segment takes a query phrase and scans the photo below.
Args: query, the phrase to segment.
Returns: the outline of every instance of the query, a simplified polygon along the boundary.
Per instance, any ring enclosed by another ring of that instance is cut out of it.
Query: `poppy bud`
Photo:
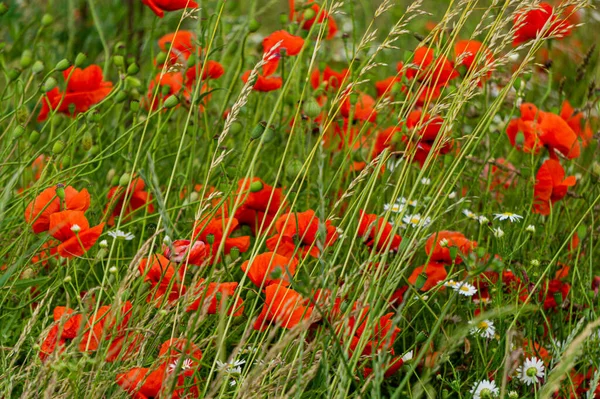
[[[54,20],[52,16],[49,14],[44,14],[42,17],[41,21],[41,25],[45,27],[46,26],[50,25],[53,21]]]
[[[122,41],[118,41],[114,46],[114,52],[117,53],[123,53],[126,48],[126,44]]]
[[[299,160],[298,159],[294,159],[286,165],[286,173],[290,176],[296,176],[300,173],[301,173],[303,167],[303,163]]]
[[[32,67],[32,71],[34,74],[38,74],[44,71],[44,66],[43,62],[38,60],[39,61],[35,61]]]
[[[124,102],[127,98],[128,96],[126,92],[124,91],[119,91],[115,96],[115,101],[116,103],[120,103]]]
[[[283,25],[287,24],[288,20],[288,15],[285,13],[281,13],[279,19],[280,19],[280,23]]]
[[[34,144],[37,143],[40,137],[40,133],[37,131],[35,130],[30,133],[29,140],[30,144]]]
[[[108,273],[115,274],[116,274],[118,270],[115,266],[111,266],[113,267],[110,267],[108,271],[110,272]]]
[[[253,19],[249,21],[248,28],[251,33],[257,32],[261,25],[260,24],[256,19]]]
[[[161,86],[161,94],[164,96],[166,96],[170,94],[171,90],[171,86],[166,84]]]
[[[85,62],[87,58],[87,56],[83,53],[78,53],[75,59],[74,64],[75,67],[81,67]]]
[[[254,193],[259,191],[263,189],[264,186],[263,186],[262,182],[258,181],[255,181],[251,183],[249,188],[250,190],[250,192]]]
[[[545,332],[544,331],[544,327],[542,325],[538,325],[536,329],[536,334],[540,336],[543,336]]]
[[[130,103],[130,107],[131,111],[137,113],[139,111],[140,107],[139,101],[131,101]]]
[[[456,258],[458,254],[458,247],[454,246],[453,246],[449,248],[449,250],[450,258],[454,261]]]
[[[9,69],[7,76],[8,74],[9,81],[13,81],[17,79],[20,75],[21,74],[21,70],[14,68],[10,70]]]
[[[115,176],[116,172],[117,171],[113,168],[112,168],[107,172],[106,181],[110,183]]]
[[[415,287],[417,290],[421,290],[421,289],[425,284],[427,281],[427,275],[424,273],[422,273],[418,275],[415,283]]]
[[[104,249],[108,247],[108,243],[107,240],[101,240],[99,243],[99,247],[102,249]]]
[[[71,157],[67,155],[66,155],[62,157],[61,162],[61,167],[64,168],[68,168],[71,164]]]
[[[124,57],[120,55],[114,55],[113,58],[113,63],[118,67],[123,67],[124,65]]]
[[[70,62],[66,59],[63,59],[57,63],[55,67],[56,70],[61,71],[61,72],[66,70],[71,66]]]
[[[555,292],[553,295],[555,301],[557,305],[560,305],[563,301],[562,293],[560,292]],[[544,333],[540,334],[541,335]]]
[[[419,332],[415,338],[415,343],[421,343],[427,340],[427,335],[425,332],[421,331],[422,332]]]
[[[166,62],[167,58],[167,54],[164,52],[159,52],[156,58],[156,64],[157,66],[161,66]]]
[[[250,139],[253,140],[260,138],[264,134],[267,129],[267,123],[263,121],[256,125],[256,126],[253,130],[250,135]]]
[[[138,65],[135,63],[131,63],[127,69],[127,74],[130,75],[134,75],[138,73],[140,69]]]
[[[28,50],[24,50],[21,56],[20,63],[21,68],[25,69],[32,65],[33,61],[32,51]]]
[[[75,103],[69,103],[68,106],[68,113],[71,115],[75,115],[76,107]]]
[[[68,283],[72,281],[72,280],[71,276],[66,276],[63,280],[64,283]]]
[[[119,181],[119,185],[121,186],[125,186],[128,185],[131,178],[131,176],[129,173],[125,173],[120,177]]]
[[[309,8],[305,10],[303,14],[303,19],[306,21],[313,20],[311,19],[315,18],[316,14],[315,10],[313,8]]]
[[[283,272],[281,267],[280,266],[276,266],[270,274],[270,277],[273,279],[280,279],[282,276]]]
[[[59,140],[54,143],[52,148],[52,152],[57,155],[63,152],[64,148],[64,143],[61,141]]]
[[[173,95],[171,96],[170,96],[165,100],[163,105],[165,109],[170,109],[178,105],[179,103],[179,99],[177,96]]]
[[[215,238],[216,237],[212,234],[208,234],[210,235],[207,235],[206,239],[207,243],[211,245],[214,244]]]
[[[311,118],[315,118],[320,114],[321,110],[321,108],[315,99],[311,98],[303,103],[303,107],[302,109],[305,114],[309,117]]]
[[[187,67],[190,68],[195,68],[196,62],[196,56],[193,54],[191,54],[187,60]],[[203,66],[199,66],[200,70],[202,67]]]
[[[230,254],[232,261],[234,261],[238,259],[240,254],[240,251],[238,247],[234,247],[230,249]]]
[[[113,186],[117,186],[119,183],[120,179],[119,177],[115,175],[115,177],[114,175],[110,181],[110,185]]]
[[[518,146],[522,146],[525,140],[525,138],[523,132],[518,132],[516,136],[515,137],[515,144]]]
[[[92,134],[88,131],[86,132],[85,132],[82,138],[82,143],[81,141],[82,147],[85,151],[89,151],[93,145],[93,139]]]
[[[8,6],[3,2],[1,3],[0,4],[0,17],[8,12]]]
[[[230,126],[230,132],[235,135],[240,133],[242,131],[243,127],[243,125],[239,122],[238,121],[234,121]]]
[[[13,131],[13,135],[11,136],[15,139],[17,139],[25,132],[25,128],[23,126],[19,125],[17,125]]]
[[[90,150],[89,153],[90,155],[94,156],[98,154],[99,154],[101,149],[99,145],[93,145]]]
[[[198,193],[194,191],[190,194],[189,199],[190,202],[194,202],[198,201],[199,197],[199,193]]]

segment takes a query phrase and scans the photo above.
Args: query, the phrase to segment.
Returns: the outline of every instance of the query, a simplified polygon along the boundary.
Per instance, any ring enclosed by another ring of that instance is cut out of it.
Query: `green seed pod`
[[[140,104],[139,101],[131,101],[130,104],[130,108],[132,112],[136,113],[138,112],[140,108]]]
[[[428,278],[426,274],[424,273],[422,273],[418,275],[416,280],[415,287],[417,290],[421,290],[425,284]]]
[[[53,154],[57,155],[62,153],[64,149],[64,144],[60,139],[53,144],[52,150]]]
[[[303,18],[305,21],[309,21],[316,17],[316,13],[314,9],[313,8],[309,8],[305,10],[303,14]]]
[[[42,61],[35,61],[32,67],[32,71],[34,74],[38,74],[44,71],[44,65]]]
[[[179,99],[177,96],[173,95],[171,95],[165,100],[163,105],[165,109],[170,109],[178,105],[179,103]]]
[[[122,54],[126,48],[126,46],[125,42],[121,41],[118,41],[114,46],[114,52],[120,54]]]
[[[127,93],[124,91],[119,91],[115,96],[115,102],[117,103],[121,103],[125,101],[128,97]]]
[[[253,19],[249,21],[248,28],[249,32],[253,33],[255,32],[259,29],[261,25],[256,19]]]
[[[82,67],[85,62],[88,56],[83,53],[78,53],[75,59],[74,63],[75,67]]]
[[[236,121],[235,121],[231,124],[230,128],[230,132],[234,135],[236,135],[238,134],[243,130],[243,126],[240,122]]]
[[[209,234],[208,236],[207,234],[206,240],[209,245],[210,245],[214,244],[215,240],[215,236],[213,234]]]
[[[134,75],[138,73],[140,69],[138,65],[135,63],[133,63],[129,65],[127,69],[127,74],[130,75]]]
[[[55,193],[60,200],[64,200],[65,198],[65,193],[64,184],[60,183],[56,185]]]
[[[321,112],[321,108],[317,102],[314,98],[311,98],[304,102],[302,110],[309,118],[314,119],[314,118],[318,117]]]
[[[166,62],[167,58],[167,53],[165,52],[159,52],[156,58],[156,63],[157,67],[162,67],[162,65]]]
[[[288,15],[285,13],[281,13],[279,17],[280,22],[282,25],[286,25],[288,22]]]
[[[126,173],[122,174],[119,180],[119,185],[122,186],[126,186],[128,185],[131,178],[131,176],[129,173]]]
[[[17,111],[16,115],[18,123],[26,124],[26,123],[29,118],[29,113],[27,107],[23,106],[22,106],[18,108]]]
[[[20,75],[22,70],[14,68],[10,70],[9,70],[7,74],[10,81],[13,81],[17,79]]]
[[[114,55],[113,58],[113,64],[120,68],[124,66],[124,57],[120,55]]]
[[[83,136],[81,141],[82,147],[84,150],[85,151],[89,151],[93,145],[93,138],[91,133],[92,132],[86,131]]]
[[[24,50],[21,56],[20,63],[21,68],[25,69],[32,65],[33,63],[33,55],[31,50]]]
[[[257,125],[255,127],[252,131],[250,135],[250,139],[253,140],[260,138],[264,133],[266,128],[266,122],[262,121],[264,122],[261,122]]]
[[[71,65],[69,61],[67,59],[63,59],[57,63],[55,67],[56,70],[60,71],[64,71],[68,69]]]
[[[110,183],[111,186],[117,186],[119,183],[120,179],[119,177],[115,175],[111,180]]]
[[[41,25],[45,27],[48,26],[53,23],[54,19],[51,14],[44,14],[42,17],[41,21]]]
[[[67,155],[66,155],[62,157],[61,162],[61,166],[64,168],[68,168],[71,164],[71,157]]]
[[[17,125],[13,131],[12,137],[15,139],[17,139],[22,136],[25,131],[25,129],[23,126],[19,125]]]
[[[190,68],[194,67],[196,64],[196,60],[197,60],[195,55],[193,54],[191,54],[188,59],[186,65],[187,63],[187,67]]]
[[[301,172],[303,167],[303,163],[298,159],[294,159],[286,165],[286,174],[289,176],[294,176],[292,177],[298,176]]]
[[[142,83],[139,79],[136,78],[131,76],[127,76],[125,79],[126,87],[131,88],[136,88],[141,87]]]
[[[238,247],[233,247],[232,249],[231,247],[230,254],[231,260],[234,261],[238,259],[240,254],[240,251]]]
[[[113,179],[115,177],[116,171],[114,168],[112,168],[107,172],[106,181],[110,183]],[[112,185],[117,185],[115,184],[114,184]]]
[[[281,267],[280,266],[276,266],[270,274],[270,278],[275,279],[279,279],[282,277],[283,273],[283,271]]]
[[[250,192],[254,193],[259,191],[263,189],[264,186],[262,182],[260,181],[255,181],[251,183],[249,188]]]
[[[3,2],[1,2],[0,5],[0,16],[2,16],[7,13],[9,9],[7,5]]]
[[[422,331],[420,332],[419,332],[415,338],[415,343],[420,343],[425,342],[427,338],[427,334]]]
[[[29,143],[32,144],[32,145],[37,143],[40,137],[40,133],[37,131],[35,130],[31,132],[29,136]]]

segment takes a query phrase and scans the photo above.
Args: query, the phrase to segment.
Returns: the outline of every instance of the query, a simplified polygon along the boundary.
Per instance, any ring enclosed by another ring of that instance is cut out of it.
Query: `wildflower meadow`
[[[0,0],[0,389],[0,398],[465,398],[600,398],[600,220],[600,119],[600,4],[595,0],[31,0]]]

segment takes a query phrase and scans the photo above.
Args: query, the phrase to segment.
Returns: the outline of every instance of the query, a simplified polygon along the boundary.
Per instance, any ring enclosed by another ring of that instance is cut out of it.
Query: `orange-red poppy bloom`
[[[98,225],[90,228],[89,223],[85,216],[83,211],[77,211],[67,210],[65,211],[57,212],[50,215],[49,233],[56,239],[61,241],[57,249],[57,253],[62,257],[69,258],[77,256],[81,256],[89,250],[95,243],[101,234],[104,226],[104,222]]]
[[[159,305],[165,295],[166,295],[169,302],[177,300],[182,295],[186,292],[186,288],[183,284],[185,270],[184,266],[171,262],[166,258],[158,253],[149,258],[144,258],[139,262],[138,269],[145,282],[149,282],[152,287],[152,292],[148,293],[147,302],[151,302],[155,301],[157,306]]]
[[[434,54],[434,49],[426,47],[419,47],[414,52],[412,63],[415,66],[407,68],[406,75],[409,79],[415,78],[419,81],[424,83],[428,86],[435,87],[445,86],[452,79],[459,77],[458,73],[447,58],[441,55],[436,58]]]
[[[128,300],[119,308],[115,308],[111,306],[101,306],[86,322],[86,326],[81,340],[79,343],[79,350],[83,352],[88,351],[93,351],[97,350],[102,340],[111,341],[116,338],[120,338],[125,336],[125,329],[126,329],[132,314],[132,305]]]
[[[81,314],[73,315],[74,310],[63,306],[54,307],[53,315],[54,323],[48,333],[41,345],[39,356],[42,361],[43,361],[56,350],[57,346],[62,351],[67,340],[74,339],[77,335],[81,326],[82,316]]]
[[[280,209],[285,208],[282,189],[272,187],[259,178],[256,177],[251,179],[240,179],[238,182],[238,188],[236,195],[242,200],[241,205],[235,212],[235,218],[243,225],[248,225],[255,234],[266,231]]]
[[[268,60],[266,65],[263,66],[263,74],[266,76],[270,75],[275,72],[278,66],[279,60],[284,53],[287,56],[295,56],[299,54],[304,45],[304,39],[298,36],[293,35],[283,29],[272,33],[263,39],[263,54],[272,53],[274,58]],[[273,48],[277,45],[279,46],[275,49]]]
[[[513,21],[515,28],[513,40],[513,46],[535,39],[544,30],[542,37],[557,36],[563,37],[570,34],[572,27],[570,23],[565,19],[560,18],[555,14],[552,6],[545,1],[533,8],[527,10],[523,9],[516,13]],[[547,22],[550,21],[549,25],[546,27]]]
[[[184,375],[189,376],[193,375],[200,366],[200,361],[202,358],[203,354],[197,345],[190,341],[182,338],[173,338],[164,342],[161,346],[159,352],[159,359],[169,365],[175,365],[182,356],[186,361],[186,367],[182,370]]]
[[[278,324],[285,328],[290,329],[294,327],[303,320],[309,319],[315,307],[307,305],[308,300],[304,299],[298,292],[281,285],[273,284],[265,288],[265,301],[261,312],[254,324],[254,330],[264,331],[270,324]]]
[[[172,64],[185,62],[195,51],[196,47],[193,41],[197,39],[194,32],[186,30],[180,30],[176,32],[166,34],[159,39],[158,43],[159,47],[163,52],[168,52],[170,49],[170,63]]]
[[[78,191],[70,186],[64,187],[64,201],[60,200],[56,193],[57,188],[63,188],[58,185],[47,188],[41,192],[26,208],[24,216],[27,223],[32,225],[33,232],[37,234],[48,230],[50,223],[50,215],[63,210],[69,210],[86,211],[90,205],[90,197],[89,192],[85,189]]]
[[[322,73],[319,69],[315,69],[311,74],[310,80],[311,82],[311,86],[315,89],[322,85],[326,89],[338,90],[342,85],[347,77],[349,73],[349,69],[344,69],[338,72],[332,69],[327,65],[324,69]]]
[[[466,67],[467,71],[475,71],[483,66],[491,65],[494,61],[494,58],[491,51],[479,41],[473,40],[462,40],[457,42],[456,43],[454,49],[456,62],[455,67],[461,66],[462,65]],[[493,72],[490,69],[484,76],[484,78],[490,78]],[[479,82],[480,87],[482,83],[482,79],[481,78]]]
[[[365,345],[361,352],[361,356],[369,356],[377,353],[381,351],[387,351],[392,349],[392,345],[397,335],[401,331],[398,327],[394,325],[392,319],[395,313],[388,313],[380,318],[374,327],[369,327],[369,322],[367,312],[362,312],[360,318],[351,318],[348,324],[348,329],[353,330],[356,324],[359,323],[351,339],[350,346],[351,353],[357,350],[361,340],[367,340]],[[365,339],[361,337],[366,336]]]
[[[354,120],[360,120],[364,121],[375,122],[377,115],[375,108],[376,100],[367,94],[363,93],[359,93],[354,104],[352,104],[351,95],[346,95],[341,106],[340,111],[341,115],[345,118],[350,118],[351,115]]]
[[[567,193],[568,189],[576,184],[576,179],[573,175],[565,178],[565,172],[561,164],[557,161],[553,159],[548,159],[541,166],[536,175],[536,181],[534,189],[534,201],[533,205],[535,213],[546,215],[550,214],[551,205],[563,198]]]
[[[477,243],[466,238],[462,233],[453,231],[441,231],[432,234],[425,243],[425,251],[432,262],[461,264],[463,261],[462,256],[468,255],[477,245]],[[451,253],[452,248],[457,248],[457,252],[454,258],[452,258]]]
[[[437,116],[432,117],[420,110],[410,112],[406,122],[406,127],[411,130],[417,130],[412,134],[407,134],[402,137],[402,141],[406,144],[406,150],[407,154],[412,154],[412,161],[417,162],[422,166],[431,152],[435,156],[441,154],[445,154],[451,151],[452,147],[452,141],[447,140],[439,142],[434,151],[434,144],[441,130],[444,121],[441,117]]]
[[[194,233],[194,237],[206,243],[213,242],[209,244],[212,248],[212,256],[216,256],[219,248],[223,241],[223,249],[225,254],[229,254],[233,248],[237,248],[241,254],[245,252],[250,248],[250,236],[245,236],[231,237],[232,233],[239,227],[239,221],[235,218],[218,217],[213,219],[195,223]]]
[[[67,85],[65,92],[60,92],[58,88],[55,88],[45,94],[42,98],[42,108],[38,117],[38,121],[44,121],[47,117],[48,113],[52,110],[73,116],[86,111],[92,106],[100,102],[109,94],[112,89],[112,83],[108,81],[104,81],[102,69],[97,65],[91,65],[84,69],[70,67],[62,73]],[[71,114],[71,107],[74,112]]]
[[[375,214],[367,214],[361,209],[359,219],[358,236],[363,237],[367,246],[370,247],[375,247],[379,251],[387,250],[396,251],[402,240],[399,234],[392,234],[393,228],[392,224],[384,221],[384,218],[380,218]]]
[[[207,244],[202,241],[196,241],[192,244],[190,240],[176,240],[171,243],[171,245],[163,244],[163,255],[171,261],[177,263],[186,263],[198,266],[204,266],[209,258],[210,250]]]
[[[295,272],[298,262],[295,258],[291,258],[272,252],[268,252],[258,255],[253,259],[245,261],[240,268],[247,274],[249,279],[258,287],[265,287],[274,284],[289,283]]]
[[[267,240],[266,244],[268,249],[288,257],[293,257],[297,252],[303,256],[310,255],[317,258],[321,252],[317,245],[319,228],[319,220],[312,209],[304,212],[298,213],[291,212],[283,215],[276,220],[275,226],[277,234]],[[325,237],[321,237],[320,244],[325,248],[333,244],[338,239],[338,234],[335,227],[328,220],[325,224]]]
[[[422,278],[426,279],[423,285],[420,289],[422,291],[427,291],[435,287],[440,282],[446,279],[447,275],[447,272],[444,264],[435,262],[431,262],[426,265],[422,265],[414,269],[411,275],[408,280],[412,285],[416,285],[417,282],[421,274],[425,274]]]
[[[570,291],[571,286],[567,283],[559,280],[546,280],[543,284],[538,296],[539,301],[543,302],[543,306],[545,310],[555,308],[566,299]]]
[[[200,279],[196,286],[194,293],[197,298],[192,304],[188,306],[187,311],[197,311],[200,307],[201,311],[205,306],[207,314],[217,314],[231,298],[236,296],[235,291],[238,286],[238,282],[213,283],[206,284],[205,279]],[[244,309],[243,300],[240,296],[234,303],[230,303],[226,313],[236,317],[242,315]]]
[[[184,87],[184,78],[181,72],[168,72],[163,74],[159,72],[150,83],[147,96],[148,109],[156,110],[159,106],[160,100],[164,101],[165,100],[173,95],[177,95]],[[183,95],[190,95],[188,93]]]
[[[268,92],[276,90],[282,87],[283,81],[281,77],[275,76],[264,75],[258,74],[255,82],[252,88],[256,91],[263,92]],[[247,83],[251,73],[250,69],[241,76],[243,82]]]
[[[301,27],[305,30],[310,30],[312,26],[316,23],[322,24],[327,19],[327,32],[326,39],[332,39],[338,31],[338,28],[334,18],[329,15],[326,10],[321,7],[317,4],[314,4],[314,0],[308,0],[307,5],[313,4],[309,7],[316,13],[314,17],[308,20],[303,20],[303,14],[298,15],[299,22],[302,23]]]
[[[121,388],[131,394],[132,399],[152,399],[160,397],[160,394],[162,389],[163,379],[165,378],[167,365],[161,364],[157,369],[153,370],[149,368],[132,368],[127,372],[117,374],[116,381]]]
[[[198,4],[193,0],[142,0],[142,3],[146,5],[160,18],[164,18],[164,12],[176,11],[187,8],[197,8]]]
[[[560,115],[562,119],[566,121],[569,126],[576,134],[582,141],[582,145],[585,147],[590,143],[593,137],[593,131],[590,125],[589,121],[583,122],[583,118],[584,116],[582,112],[576,112],[567,100],[565,100],[562,105]]]
[[[112,187],[109,191],[107,197],[110,201],[107,205],[107,211],[111,209],[111,215],[108,220],[108,224],[111,226],[115,224],[115,218],[120,216],[123,211],[122,217],[126,217],[133,212],[147,205],[148,214],[154,212],[154,207],[151,203],[151,195],[145,191],[145,182],[139,177],[133,179],[131,183],[125,191],[121,186]]]
[[[402,80],[400,76],[391,76],[383,80],[375,82],[375,86],[377,93],[377,97],[382,97],[393,91],[395,85],[400,85]]]

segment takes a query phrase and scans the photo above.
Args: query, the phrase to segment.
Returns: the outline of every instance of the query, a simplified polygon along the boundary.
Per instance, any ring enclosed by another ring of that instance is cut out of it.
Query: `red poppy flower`
[[[194,237],[206,243],[213,242],[211,245],[212,249],[212,255],[216,256],[222,241],[224,241],[224,253],[228,255],[234,247],[238,249],[240,253],[244,253],[249,249],[250,243],[250,237],[248,236],[231,237],[231,234],[239,227],[239,221],[235,218],[220,217],[201,222],[196,220],[194,231]],[[226,232],[225,230],[229,224],[231,224]]]
[[[385,366],[384,377],[387,378],[391,377],[397,373],[404,364],[404,360],[400,355],[394,358]],[[366,378],[373,373],[373,369],[367,367],[364,368],[363,376]]]
[[[213,79],[217,79],[221,77],[225,72],[224,68],[219,62],[211,60],[207,60],[205,67],[201,64],[197,64],[187,69],[186,74],[186,86],[189,91],[192,91],[193,85],[196,81],[198,72],[199,74],[202,70],[202,80]]]
[[[425,246],[425,251],[432,262],[448,263],[449,264],[453,263],[460,264],[463,262],[462,256],[468,255],[477,245],[477,243],[466,238],[462,233],[453,231],[440,231],[431,235],[428,239]],[[453,260],[450,254],[451,248],[457,248],[458,252]]]
[[[197,8],[198,4],[193,0],[142,0],[142,3],[146,5],[160,18],[164,18],[164,12],[176,11],[187,8]]]
[[[307,306],[307,300],[303,298],[298,292],[280,285],[272,284],[264,289],[266,296],[262,311],[254,323],[254,330],[264,331],[270,324],[278,323],[283,327],[289,329],[294,327],[303,320],[309,319],[313,311],[313,306]]]
[[[157,369],[153,370],[146,368],[134,368],[125,373],[117,374],[116,381],[121,388],[131,394],[132,399],[152,399],[160,397],[163,381],[166,375],[166,370],[167,366],[165,364],[161,364]]]
[[[108,351],[105,360],[107,362],[111,362],[128,359],[134,354],[138,352],[144,339],[144,335],[140,333],[132,332],[127,334],[123,334],[114,338],[110,343]]]
[[[295,258],[289,258],[273,252],[268,252],[258,255],[253,259],[245,261],[240,268],[247,274],[249,279],[258,287],[264,287],[275,284],[289,283],[295,272],[298,262]]]
[[[454,48],[456,63],[455,67],[462,65],[466,66],[467,71],[474,71],[478,69],[478,65],[489,65],[494,62],[494,58],[490,50],[480,42],[475,40],[461,40],[456,43]],[[485,78],[490,78],[492,74],[491,70],[485,74]],[[482,82],[481,78],[478,83],[481,87]],[[474,62],[480,57],[478,64]]]
[[[314,257],[318,257],[320,253],[319,247],[317,246],[319,226],[319,220],[312,209],[301,213],[288,213],[283,215],[276,220],[275,226],[277,234],[267,240],[266,244],[268,249],[277,253],[292,258],[296,252],[296,246],[299,246],[298,251],[302,256],[310,255]],[[338,234],[335,227],[331,225],[329,220],[325,224],[326,236],[320,238],[323,248],[331,245],[338,239]]]
[[[111,341],[117,338],[123,337],[132,314],[132,304],[127,300],[119,309],[111,306],[101,306],[86,322],[86,327],[79,345],[79,350],[83,352],[88,351],[93,351],[97,350],[100,344],[101,340]]]
[[[182,356],[187,360],[184,372],[185,375],[189,376],[193,375],[200,366],[200,361],[202,358],[203,354],[197,345],[183,338],[173,338],[164,342],[161,346],[159,352],[159,357],[167,364],[172,365],[177,363]]]
[[[554,12],[552,6],[545,2],[543,2],[532,9],[525,10],[521,10],[515,14],[514,21],[515,28],[513,42],[513,47],[525,42],[536,39],[542,31],[550,19],[550,25],[545,31],[542,37],[557,36],[563,37],[570,34],[572,26],[567,20],[559,18]]]
[[[327,65],[321,74],[320,69],[315,69],[311,74],[311,86],[315,89],[319,88],[322,84],[326,90],[332,89],[333,90],[338,90],[342,85],[349,74],[349,69],[343,69],[342,71],[338,72],[332,69]]]
[[[58,186],[54,186],[46,189],[42,192],[31,202],[27,206],[25,212],[25,219],[27,223],[32,225],[33,232],[38,234],[49,229],[51,215],[62,210],[69,210],[86,211],[90,205],[90,197],[89,192],[85,189],[78,191],[70,186],[64,187],[64,201],[61,202],[56,193]]]
[[[255,178],[249,179],[240,179],[238,182],[238,189],[236,195],[242,198],[241,206],[236,210],[235,217],[241,224],[250,226],[254,234],[260,233],[268,228],[279,211],[284,206],[282,189],[272,187],[259,178]]]
[[[159,47],[164,52],[168,52],[170,49],[170,63],[172,64],[185,62],[195,51],[196,47],[194,43],[196,39],[194,32],[186,30],[179,30],[179,31],[167,34],[161,37],[158,42]]]
[[[405,75],[410,79],[415,78],[419,81],[424,83],[428,86],[435,87],[445,86],[452,79],[459,77],[458,72],[453,68],[452,63],[443,56],[435,58],[434,53],[434,49],[426,47],[420,47],[415,50],[412,64],[416,66],[408,68]]]
[[[375,247],[380,252],[388,249],[395,252],[403,239],[397,234],[392,234],[393,227],[391,223],[387,222],[384,223],[384,218],[380,218],[375,214],[367,214],[362,210],[360,210],[359,225],[357,235],[365,239],[365,244],[369,247]]]
[[[60,92],[58,88],[55,88],[45,94],[42,100],[42,108],[38,117],[38,121],[44,121],[51,109],[61,113],[70,114],[71,112],[70,108],[74,106],[73,116],[86,111],[92,106],[103,100],[112,90],[112,83],[103,80],[103,73],[101,68],[97,65],[91,65],[84,69],[70,67],[62,73],[67,85],[66,89],[64,93]]]
[[[326,37],[328,39],[332,39],[338,31],[337,25],[334,19],[328,14],[326,10],[321,8],[318,4],[314,4],[314,0],[308,0],[307,5],[312,4],[310,7],[315,13],[314,17],[308,20],[304,20],[302,15],[299,16],[298,22],[302,23],[301,27],[305,30],[310,30],[312,26],[316,23],[322,24],[327,18],[327,25],[328,29]]]
[[[434,148],[434,144],[444,122],[442,118],[438,116],[432,117],[426,113],[424,116],[421,110],[411,111],[407,119],[406,124],[407,129],[416,129],[417,132],[411,136],[407,134],[402,137],[402,141],[406,144],[406,154],[412,154],[412,160],[417,162],[422,166]],[[452,141],[447,140],[440,141],[433,154],[435,156],[448,153],[452,148]]]
[[[216,283],[212,282],[207,285],[204,279],[200,279],[196,286],[194,293],[197,298],[192,304],[188,306],[187,311],[196,311],[207,306],[206,310],[207,314],[217,314],[230,299],[236,296],[235,291],[238,286],[237,282]],[[231,303],[226,313],[236,317],[242,315],[244,309],[243,300],[241,297],[236,299],[236,303]]]
[[[295,56],[299,54],[304,45],[304,41],[301,37],[295,36],[284,30],[278,30],[263,39],[263,53],[265,54],[270,53],[275,46],[279,43],[279,46],[273,52],[275,56],[270,60],[267,63],[263,68],[263,74],[266,76],[271,75],[277,68],[279,60],[283,52],[288,56]]]
[[[74,339],[77,335],[81,326],[82,316],[81,314],[73,315],[74,310],[67,307],[59,306],[54,308],[53,315],[54,323],[41,345],[39,356],[42,361],[46,360],[48,356],[52,354],[58,346],[62,350],[67,340]]]
[[[108,220],[108,224],[112,227],[115,223],[115,218],[120,216],[123,211],[123,217],[126,217],[133,212],[147,205],[148,214],[154,212],[154,207],[151,203],[151,196],[148,192],[144,191],[145,187],[145,182],[139,177],[133,179],[126,191],[120,186],[112,187],[109,191],[107,197],[109,200],[109,204],[107,204],[107,211],[112,208],[112,213]],[[127,204],[124,203],[127,198]]]
[[[512,186],[515,186],[517,181],[517,171],[513,164],[512,164],[503,158],[497,158],[492,166],[487,163],[482,172],[482,179],[486,182],[486,186],[489,180],[489,189],[493,191],[499,188],[498,194],[501,195],[503,191],[508,189]]]
[[[543,306],[545,310],[555,308],[560,304],[557,302],[557,298],[561,304],[567,297],[569,293],[571,287],[568,283],[557,280],[548,280],[544,282],[542,287],[539,293],[539,301],[543,302]]]
[[[159,72],[150,83],[147,96],[148,107],[153,110],[157,109],[161,100],[163,101],[170,97],[179,93],[184,87],[184,79],[181,72],[168,72],[163,74]],[[160,86],[160,88],[155,89],[156,86]]]
[[[50,220],[49,231],[52,236],[61,242],[57,248],[57,252],[61,257],[70,258],[77,256],[81,256],[89,250],[95,243],[101,234],[104,226],[104,222],[90,229],[88,220],[85,217],[83,211],[76,211],[66,210],[68,211],[57,212],[50,215]]]
[[[383,80],[375,82],[375,86],[377,93],[377,97],[382,97],[392,92],[396,84],[400,85],[402,80],[401,77],[395,76],[391,76]]]
[[[424,285],[419,289],[422,291],[427,291],[435,287],[440,282],[446,279],[447,273],[444,264],[435,262],[431,262],[426,265],[418,266],[420,267],[415,268],[408,280],[410,284],[415,285],[421,274],[424,273],[426,278]]]
[[[195,241],[192,245],[190,240],[174,240],[170,246],[163,243],[163,255],[172,262],[179,263],[186,263],[198,266],[204,266],[210,258],[209,256],[210,250],[207,244],[202,241]]]
[[[262,75],[258,74],[255,82],[253,86],[253,90],[261,92],[268,92],[276,90],[282,87],[283,81],[281,77]],[[250,69],[241,76],[244,83],[247,83],[251,73]]]
[[[381,317],[374,327],[369,328],[369,321],[366,312],[363,312],[360,318],[354,321],[360,323],[356,329],[350,345],[350,351],[353,352],[357,349],[362,337],[366,334],[367,342],[361,352],[361,356],[369,356],[383,350],[387,351],[390,350],[395,339],[400,330],[398,327],[394,326],[392,319],[395,313],[389,313]],[[354,324],[351,320],[349,324],[349,328],[354,329]]]
[[[548,159],[541,166],[536,176],[536,183],[534,189],[534,212],[544,215],[550,214],[550,205],[555,203],[561,199],[567,194],[568,188],[576,184],[576,179],[573,175],[565,178],[565,171],[558,161],[552,159]]]
[[[576,133],[570,127],[561,117],[555,114],[547,112],[540,112],[540,118],[539,127],[541,131],[540,138],[549,151],[551,158],[556,158],[554,150],[559,152],[569,159],[577,158],[580,154],[580,147]]]
[[[360,120],[364,121],[375,122],[378,113],[375,110],[376,100],[364,93],[359,93],[354,105],[351,104],[351,96],[346,94],[340,109],[341,115],[345,118],[349,118],[352,112],[353,120]]]
[[[507,126],[506,133],[512,146],[526,153],[538,153],[543,146],[543,144],[539,137],[540,133],[539,125],[533,121],[529,121],[519,118],[511,120]],[[519,143],[517,141],[518,135],[521,134],[521,139]]]
[[[153,292],[149,293],[147,298],[147,302],[156,301],[157,307],[165,296],[166,295],[169,302],[177,300],[180,296],[184,294],[186,290],[183,284],[185,269],[183,265],[181,266],[171,262],[166,258],[158,253],[149,258],[145,258],[141,260],[138,269],[141,275],[144,277],[144,281],[151,284]]]
[[[582,141],[582,145],[585,147],[590,143],[593,137],[593,131],[590,126],[589,121],[585,121],[585,126],[583,126],[583,118],[584,116],[582,112],[576,112],[567,100],[565,100],[562,105],[560,115],[562,119],[566,121],[569,126],[576,134]]]

